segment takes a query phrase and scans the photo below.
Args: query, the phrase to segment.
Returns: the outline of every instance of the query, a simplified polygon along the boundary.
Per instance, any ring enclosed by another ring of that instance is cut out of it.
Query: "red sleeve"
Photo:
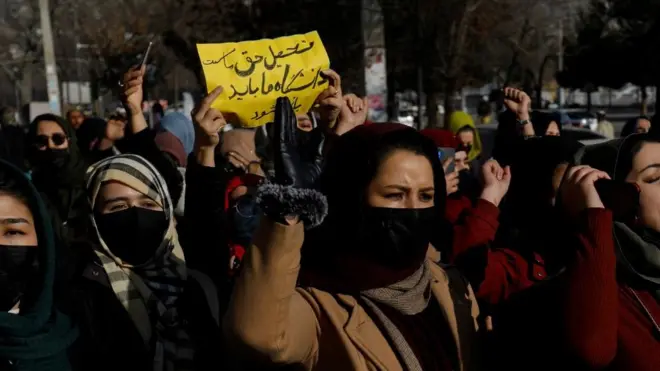
[[[459,220],[453,222],[453,243],[451,256],[449,258],[451,262],[455,257],[474,247],[484,245],[494,240],[498,225],[499,209],[494,205],[487,201],[479,199],[474,208],[467,209]]]
[[[529,261],[515,251],[507,249],[487,249],[487,260],[483,279],[476,292],[476,297],[488,304],[494,305],[499,303],[506,299],[511,295],[515,293],[531,287],[535,282],[546,278],[546,273],[543,260],[536,253],[534,262]]]
[[[588,364],[591,369],[599,369],[607,367],[615,357],[617,350],[618,308],[618,288],[616,280],[616,262],[613,233],[613,223],[611,211],[603,209],[588,209],[582,216],[583,220],[578,235],[579,244],[576,258],[567,268],[565,279],[564,297],[562,301],[566,329],[565,338],[569,351]]]
[[[453,224],[457,222],[462,213],[467,209],[473,207],[470,201],[466,196],[454,197],[449,196],[446,200],[446,207],[445,216],[448,221]]]

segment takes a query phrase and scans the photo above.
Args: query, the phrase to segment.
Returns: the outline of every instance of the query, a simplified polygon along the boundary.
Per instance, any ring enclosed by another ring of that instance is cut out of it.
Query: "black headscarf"
[[[628,136],[636,133],[638,125],[640,120],[649,120],[651,119],[646,116],[640,116],[627,120],[621,132],[621,137],[626,137]]]
[[[446,187],[443,168],[437,154],[437,148],[433,142],[415,130],[400,124],[371,124],[357,127],[339,138],[328,155],[325,167],[321,176],[320,189],[328,198],[328,215],[321,226],[309,232],[303,248],[303,276],[311,271],[316,279],[323,275],[325,283],[315,280],[310,285],[334,291],[363,290],[369,288],[384,287],[407,277],[415,271],[417,267],[408,272],[399,272],[393,274],[372,260],[377,260],[378,246],[367,246],[363,242],[357,243],[360,229],[364,222],[366,207],[366,189],[376,174],[384,156],[392,149],[407,149],[419,152],[431,162],[434,171],[435,201],[436,214],[438,221],[437,235],[430,241],[438,250],[450,245],[451,230],[443,224],[446,198]],[[363,271],[371,268],[379,274],[365,275]]]
[[[96,117],[89,117],[91,118],[86,118],[76,132],[78,142],[78,146],[82,155],[89,165],[90,165],[106,157],[98,153],[98,148],[102,140],[106,134],[107,122],[103,119]],[[114,154],[110,151],[109,155]]]
[[[21,196],[26,198],[28,206],[33,216],[38,239],[37,256],[37,272],[21,298],[19,315],[0,311],[0,359],[11,360],[20,365],[17,369],[31,371],[66,371],[70,369],[67,353],[68,348],[78,336],[78,332],[68,318],[56,310],[53,301],[53,295],[56,266],[56,250],[52,227],[45,206],[37,191],[21,170],[6,162],[0,160],[0,177],[3,184],[13,183],[10,188],[17,189]]]
[[[559,164],[572,161],[573,156],[581,147],[580,143],[567,138],[547,136],[518,140],[515,145],[515,155],[511,164],[512,181],[508,192],[500,207],[502,211],[501,222],[496,241],[504,247],[511,248],[523,253],[538,253],[545,256],[556,248],[556,243],[553,238],[556,234],[559,220],[552,203],[554,192],[552,185],[552,180],[555,169]]]
[[[28,146],[28,161],[32,169],[32,179],[36,187],[48,197],[48,201],[56,208],[62,221],[68,220],[70,211],[77,199],[84,195],[83,189],[86,166],[77,144],[76,134],[69,122],[62,117],[50,114],[44,114],[35,118],[30,125],[27,138]],[[66,157],[53,161],[50,151],[41,151],[35,146],[38,124],[44,121],[52,121],[59,125],[68,139],[69,143]]]
[[[492,154],[494,159],[495,159],[503,166],[509,165],[515,155],[513,146],[519,136],[520,136],[515,113],[509,110],[505,110],[498,115],[498,127],[496,132]]]
[[[640,225],[629,223],[615,222],[614,233],[617,250],[618,274],[630,284],[637,284],[656,292],[656,298],[660,299],[660,232]],[[660,140],[648,134],[636,134],[596,145],[586,147],[576,155],[575,165],[587,165],[606,172],[614,180],[625,181],[632,168],[634,158],[645,142],[660,143]]]
[[[518,151],[520,146],[519,143],[521,138],[520,128],[516,118],[516,114],[510,110],[506,110],[498,115],[498,125],[493,152],[493,157],[503,166],[511,164],[515,157],[519,155]],[[561,118],[558,113],[549,113],[534,111],[530,114],[530,119],[534,128],[535,136],[540,137],[546,136],[545,134],[549,126],[552,121],[556,122],[560,133],[562,132]]]
[[[549,126],[554,120],[560,132],[562,131],[561,118],[558,113],[548,113],[544,112],[534,111],[531,116],[531,119],[535,134],[535,136],[545,136]]]

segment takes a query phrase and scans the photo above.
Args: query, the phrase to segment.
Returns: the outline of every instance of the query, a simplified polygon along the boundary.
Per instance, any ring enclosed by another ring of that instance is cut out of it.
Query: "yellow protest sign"
[[[273,121],[276,98],[284,96],[288,97],[297,113],[309,111],[317,97],[328,85],[320,72],[329,68],[329,58],[318,33],[314,31],[306,34],[244,42],[215,44],[196,44],[209,93],[220,84],[224,89],[212,107],[223,112],[236,115],[242,127],[257,127]]]

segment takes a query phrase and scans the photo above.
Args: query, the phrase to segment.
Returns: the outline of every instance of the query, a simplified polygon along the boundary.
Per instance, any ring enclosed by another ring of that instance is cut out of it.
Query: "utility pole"
[[[424,49],[422,44],[423,40],[423,29],[422,18],[423,12],[421,0],[416,0],[417,12],[417,32],[416,36],[417,38],[416,42],[417,52],[417,102],[418,112],[416,126],[417,130],[421,130],[423,121],[422,111],[422,107],[424,103],[423,96],[424,87],[423,86],[423,64],[425,61]],[[428,113],[429,107],[426,107]]]
[[[558,61],[558,70],[563,72],[564,66],[564,52],[563,39],[564,35],[563,24],[563,20],[564,19],[560,18],[558,28],[558,53],[557,57]],[[558,106],[561,108],[564,102],[564,91],[562,87],[558,86],[557,96]]]
[[[42,37],[46,74],[48,96],[49,98],[49,106],[52,113],[59,115],[61,115],[61,109],[59,85],[57,73],[57,69],[54,50],[52,31],[50,17],[49,4],[49,0],[39,0],[40,17]]]
[[[76,46],[75,50],[76,66],[76,77],[78,89],[78,100],[77,104],[80,105],[82,104],[82,75],[81,71],[79,50],[80,50],[78,46],[80,41],[79,38],[79,28],[80,30],[78,15],[78,4],[75,4],[73,10],[74,14],[75,30],[74,30]]]

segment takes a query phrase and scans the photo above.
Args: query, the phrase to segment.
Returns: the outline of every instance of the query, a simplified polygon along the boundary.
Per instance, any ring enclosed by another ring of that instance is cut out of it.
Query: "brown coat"
[[[403,371],[404,367],[399,361],[384,335],[354,297],[346,295],[337,295],[311,288],[296,288],[300,264],[300,251],[304,236],[303,224],[288,226],[268,221],[264,218],[246,255],[240,276],[235,285],[228,311],[224,319],[224,329],[233,354],[236,358],[241,370],[254,369],[267,365],[296,365],[305,370],[354,371]],[[437,264],[430,264],[433,278],[432,288],[433,296],[440,304],[458,345],[458,327],[446,273]],[[477,327],[478,305],[470,288],[469,292],[475,329]],[[462,370],[466,363],[461,359]]]

